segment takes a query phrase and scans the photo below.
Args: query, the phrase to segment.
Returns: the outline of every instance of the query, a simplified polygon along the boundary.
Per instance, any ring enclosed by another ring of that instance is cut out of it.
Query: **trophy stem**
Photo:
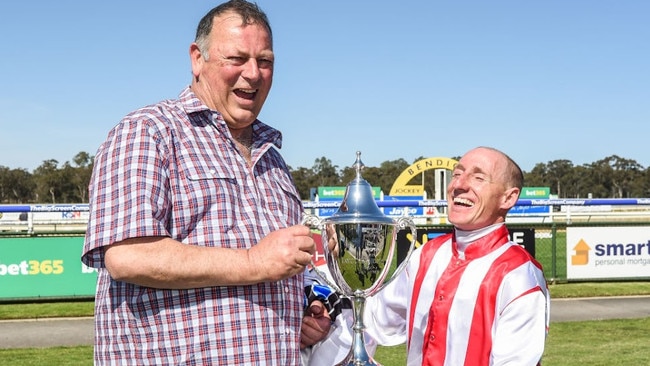
[[[370,365],[381,366],[381,364],[375,362],[368,354],[365,343],[364,332],[366,328],[363,322],[363,316],[365,305],[366,297],[362,291],[356,290],[353,297],[354,323],[353,328],[353,342],[350,351],[344,360],[336,366],[363,366]]]

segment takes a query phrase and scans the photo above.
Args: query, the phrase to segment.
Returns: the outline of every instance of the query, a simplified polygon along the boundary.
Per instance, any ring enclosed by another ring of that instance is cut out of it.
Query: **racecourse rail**
[[[80,262],[80,255],[90,209],[89,204],[0,204],[0,302],[58,298],[92,298],[95,292],[97,269],[87,267]],[[548,206],[546,213],[522,214],[513,215],[511,229],[513,237],[544,265],[545,273],[550,281],[594,278],[591,273],[574,275],[576,266],[571,263],[571,257],[582,253],[580,248],[574,249],[576,240],[571,240],[571,244],[560,244],[571,239],[569,230],[579,230],[587,226],[594,233],[587,232],[581,233],[579,238],[593,243],[592,254],[602,248],[615,250],[623,243],[643,243],[639,244],[623,244],[626,256],[631,249],[650,247],[650,198],[628,198],[624,199],[520,199],[516,204],[520,206]],[[626,261],[626,268],[635,271],[619,275],[608,269],[604,275],[595,272],[602,281],[612,278],[639,278],[650,279],[650,248],[641,258],[636,251]],[[445,221],[444,209],[426,211],[441,212],[437,217],[413,217],[419,219],[417,239],[423,243],[431,236],[448,229],[449,225]],[[381,208],[431,207],[444,208],[448,203],[444,200],[376,200],[377,205]],[[307,201],[302,203],[306,211],[327,208],[329,213],[341,205],[341,201]],[[612,243],[600,243],[608,235],[615,235]],[[597,223],[585,221],[585,217],[598,217]],[[608,264],[605,257],[591,262]],[[614,258],[609,261],[618,261],[624,258]],[[604,265],[594,270],[600,270]]]
[[[606,199],[519,199],[515,206],[588,206],[611,205],[627,206],[632,205],[650,205],[650,198],[640,198]],[[89,204],[38,204],[30,205],[22,204],[14,205],[10,204],[0,205],[0,212],[54,212],[89,211]],[[379,207],[444,207],[448,204],[446,200],[377,200],[376,202]],[[303,201],[304,208],[328,208],[337,207],[342,203],[339,201],[329,201],[325,202],[309,201]]]

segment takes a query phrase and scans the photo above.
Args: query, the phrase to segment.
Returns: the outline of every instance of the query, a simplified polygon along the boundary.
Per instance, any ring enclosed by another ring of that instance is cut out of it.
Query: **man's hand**
[[[311,346],[324,339],[330,331],[331,325],[331,318],[325,306],[321,301],[315,300],[309,306],[302,321],[300,343],[300,348],[302,349]]]
[[[254,269],[258,272],[261,281],[278,281],[295,275],[303,272],[306,266],[311,263],[312,256],[315,251],[315,244],[312,238],[310,228],[303,225],[297,225],[287,228],[276,230],[265,237],[254,246],[248,250],[248,255]]]

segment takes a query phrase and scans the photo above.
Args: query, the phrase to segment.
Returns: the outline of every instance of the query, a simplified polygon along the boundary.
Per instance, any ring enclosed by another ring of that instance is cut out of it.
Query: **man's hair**
[[[506,174],[509,179],[512,186],[517,188],[521,191],[523,187],[523,180],[524,182],[523,172],[518,164],[514,160],[504,153],[504,155],[508,161],[507,170]]]
[[[225,13],[230,12],[238,14],[242,19],[242,24],[256,24],[261,25],[267,29],[272,45],[272,30],[266,14],[262,11],[256,3],[252,3],[245,0],[230,0],[219,5],[210,10],[200,21],[198,25],[195,38],[195,42],[200,50],[203,57],[207,60],[209,55],[209,39],[213,24],[214,18]]]
[[[504,173],[504,182],[512,187],[516,187],[521,191],[523,187],[523,172],[518,164],[509,156],[505,153],[495,148],[484,146],[480,147],[486,149],[496,152],[501,155],[506,159],[506,165]]]

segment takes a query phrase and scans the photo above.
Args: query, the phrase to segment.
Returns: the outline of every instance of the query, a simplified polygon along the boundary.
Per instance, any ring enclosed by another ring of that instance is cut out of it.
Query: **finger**
[[[307,226],[303,225],[295,225],[288,228],[293,235],[298,236],[311,236],[311,230],[312,229]]]
[[[305,253],[308,253],[310,256],[315,252],[316,248],[315,243],[312,238],[307,238],[299,244],[299,250]]]
[[[315,301],[310,305],[309,310],[310,314],[315,317],[319,317],[324,315],[324,308],[323,304],[319,301]]]
[[[317,340],[323,337],[326,330],[326,325],[322,324],[316,318],[308,317],[304,317],[302,323],[302,327],[301,332],[302,336],[307,344],[311,344]]]
[[[307,253],[301,252],[296,255],[296,265],[301,268],[299,269],[303,269],[306,267],[311,264],[311,257],[312,256]]]
[[[315,303],[317,304],[312,304],[309,309],[312,315],[312,316],[317,317],[323,316],[324,314],[323,309],[324,311],[324,307],[319,304]]]

